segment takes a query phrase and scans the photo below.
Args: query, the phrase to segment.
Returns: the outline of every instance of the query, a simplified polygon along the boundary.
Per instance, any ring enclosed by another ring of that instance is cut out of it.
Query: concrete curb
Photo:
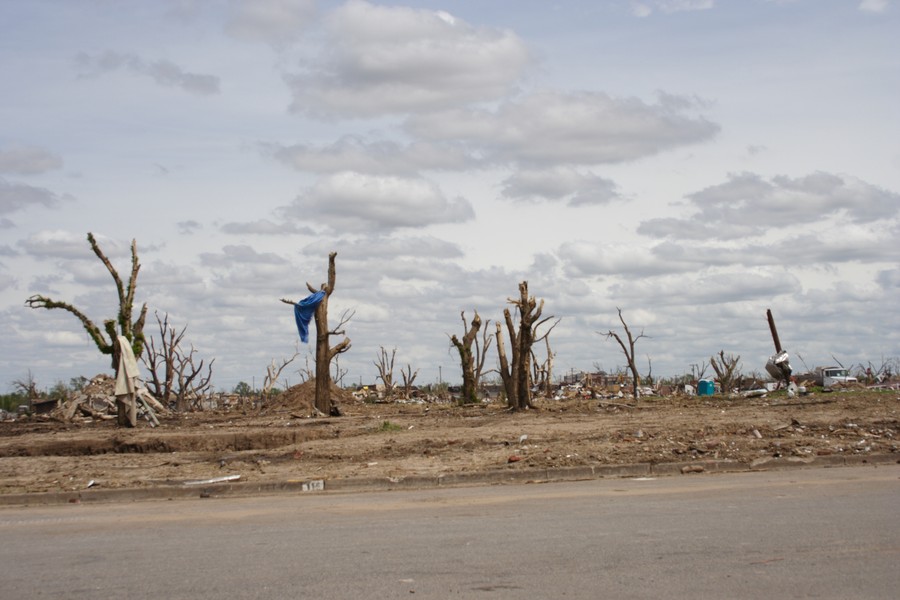
[[[829,468],[849,466],[900,464],[900,457],[896,454],[875,454],[864,456],[858,455],[846,456],[838,455],[760,459],[749,464],[728,460],[702,460],[685,462],[582,466],[545,469],[501,469],[468,473],[454,473],[435,476],[412,476],[400,478],[359,478],[299,481],[220,483],[197,485],[164,485],[142,488],[112,489],[89,489],[73,491],[0,495],[0,506],[32,506],[85,503],[123,503],[140,501],[261,496],[280,494],[337,493],[353,493],[410,489],[425,489],[493,485],[507,485],[616,478],[654,477],[729,472],[752,472],[798,468]]]

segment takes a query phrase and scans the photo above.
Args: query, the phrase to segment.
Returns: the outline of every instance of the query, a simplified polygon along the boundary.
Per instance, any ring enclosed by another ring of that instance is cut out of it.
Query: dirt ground
[[[0,494],[81,490],[89,487],[135,488],[235,476],[242,482],[305,481],[360,477],[389,478],[506,469],[525,470],[561,466],[681,462],[699,459],[731,459],[747,465],[771,457],[878,454],[900,453],[900,391],[843,390],[788,398],[782,391],[759,398],[695,397],[650,397],[639,399],[600,399],[536,400],[536,409],[510,414],[501,403],[462,407],[451,404],[365,403],[343,396],[338,402],[342,417],[309,417],[309,395],[284,393],[277,402],[260,411],[195,412],[172,415],[153,428],[144,420],[137,429],[117,428],[114,420],[91,419],[76,423],[36,418],[0,423]]]

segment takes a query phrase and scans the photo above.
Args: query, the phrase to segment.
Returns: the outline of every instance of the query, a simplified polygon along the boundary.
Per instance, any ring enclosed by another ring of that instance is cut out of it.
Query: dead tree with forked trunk
[[[328,277],[327,282],[322,284],[318,290],[307,282],[307,289],[312,293],[323,292],[322,298],[318,303],[315,309],[314,316],[316,332],[315,375],[315,406],[318,411],[326,415],[340,415],[339,411],[333,404],[331,394],[331,377],[330,366],[333,359],[338,355],[350,349],[351,341],[345,334],[343,328],[352,317],[354,313],[345,311],[341,317],[340,323],[333,329],[329,329],[328,322],[328,301],[334,290],[336,276],[335,261],[337,252],[331,252],[329,256]],[[345,335],[344,339],[334,346],[330,346],[330,336]],[[294,301],[282,298],[282,302],[294,305]]]
[[[451,342],[456,348],[460,357],[463,380],[462,396],[460,400],[462,404],[474,403],[478,401],[478,385],[481,377],[487,350],[493,337],[489,335],[484,335],[480,344],[478,334],[482,326],[482,321],[476,310],[470,326],[466,326],[465,312],[460,312],[465,332],[461,341],[455,334],[451,336]],[[489,320],[485,325],[486,331]]]
[[[518,299],[509,298],[508,302],[515,306],[520,321],[517,328],[509,308],[504,308],[504,316],[511,348],[511,356],[507,356],[503,339],[501,323],[497,323],[497,340],[500,376],[507,396],[507,402],[510,409],[517,410],[532,408],[531,396],[532,378],[531,371],[532,349],[533,344],[542,340],[550,331],[539,337],[537,332],[541,325],[552,319],[552,316],[541,319],[544,300],[538,302],[533,296],[529,296],[527,280],[519,284],[520,295]]]
[[[176,372],[178,380],[177,392],[175,400],[176,407],[180,410],[191,409],[202,409],[201,401],[203,396],[211,390],[212,367],[215,359],[211,359],[204,374],[204,360],[200,360],[199,365],[194,362],[196,350],[192,344],[189,352],[180,352],[180,363]]]
[[[546,348],[546,359],[540,363],[537,359],[536,355],[532,351],[532,360],[534,373],[533,378],[536,388],[547,397],[552,397],[552,374],[554,358],[556,354],[552,351],[549,340],[549,329],[543,336]],[[554,328],[556,323],[550,329]]]
[[[484,369],[488,351],[494,338],[494,334],[489,331],[490,319],[486,320],[482,329],[480,343],[477,338],[474,343],[475,349],[475,362],[474,383],[476,391],[481,389],[481,381],[484,374]]]
[[[419,370],[413,371],[411,365],[407,364],[406,369],[401,369],[401,376],[403,383],[404,394],[405,398],[409,399],[411,394],[413,383],[418,374]]]
[[[144,348],[144,338],[143,331],[148,305],[143,305],[137,319],[132,322],[136,281],[140,267],[137,254],[136,241],[132,239],[131,248],[131,270],[129,279],[126,287],[114,266],[100,248],[92,233],[87,233],[87,239],[93,252],[102,262],[112,277],[116,286],[119,308],[116,318],[105,320],[103,324],[103,331],[81,311],[69,303],[57,301],[41,295],[33,295],[26,300],[26,305],[31,308],[62,309],[72,314],[81,321],[83,327],[102,353],[111,356],[111,368],[117,372],[119,363],[119,352],[116,342],[119,335],[124,336],[130,343],[135,357],[141,356]]]
[[[279,366],[273,358],[271,362],[266,368],[266,374],[264,378],[261,394],[263,402],[267,401],[271,392],[283,370],[295,360],[300,354],[299,343],[295,352],[291,358],[283,358]]]
[[[296,371],[300,378],[300,383],[313,380],[315,377],[315,371],[314,366],[310,367],[310,357],[307,355],[304,362],[305,362],[304,366]]]
[[[627,345],[619,334],[612,330],[600,335],[605,335],[607,339],[613,338],[617,341],[626,359],[628,367],[632,375],[634,393],[634,397],[638,398],[640,393],[639,389],[640,381],[639,373],[636,365],[635,352],[635,346],[637,341],[642,338],[649,337],[644,335],[643,329],[639,335],[634,336],[628,326],[623,317],[621,309],[617,307],[619,319],[623,326],[627,341]]]
[[[201,396],[211,388],[212,367],[215,359],[211,360],[204,371],[204,360],[196,365],[194,361],[196,350],[192,345],[188,353],[182,348],[182,341],[186,332],[187,326],[178,331],[168,323],[168,312],[162,318],[155,312],[159,330],[159,344],[158,348],[154,336],[149,337],[145,355],[141,355],[141,361],[147,369],[149,376],[147,383],[148,390],[163,406],[180,411],[187,410],[192,407],[198,407]]]
[[[396,352],[396,348],[393,348],[390,357],[385,349],[382,345],[377,359],[373,363],[379,374],[378,376],[382,381],[385,386],[385,398],[391,398],[394,388],[394,382],[393,375]]]
[[[740,356],[726,355],[722,349],[718,354],[711,357],[710,363],[717,376],[723,394],[729,393],[732,389],[735,383],[740,377]]]

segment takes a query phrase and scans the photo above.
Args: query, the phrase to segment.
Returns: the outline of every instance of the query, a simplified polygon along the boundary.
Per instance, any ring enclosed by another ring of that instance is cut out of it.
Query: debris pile
[[[51,418],[67,422],[115,419],[118,411],[116,403],[115,388],[115,379],[105,373],[94,376],[81,390],[72,393],[54,409],[48,414]],[[155,415],[166,414],[170,412],[161,404],[144,388],[140,388],[138,394],[138,414],[155,424]]]

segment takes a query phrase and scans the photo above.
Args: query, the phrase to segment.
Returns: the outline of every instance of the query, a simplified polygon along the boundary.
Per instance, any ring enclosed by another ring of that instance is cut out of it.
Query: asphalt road
[[[670,598],[898,598],[900,587],[900,465],[674,477],[648,480],[611,479],[587,482],[336,495],[323,494],[246,498],[0,509],[0,598],[180,599],[185,598]]]

